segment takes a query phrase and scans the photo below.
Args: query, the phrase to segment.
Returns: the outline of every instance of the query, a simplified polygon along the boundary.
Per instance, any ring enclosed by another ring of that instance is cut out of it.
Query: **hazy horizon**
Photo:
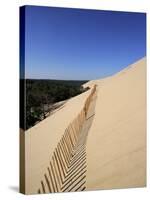
[[[59,79],[47,78],[24,78],[26,79],[41,80],[49,80],[64,81],[86,81],[95,80],[99,80],[97,79],[61,79],[57,78]],[[127,68],[131,65],[137,62],[146,57],[147,56],[145,56],[141,58],[132,63],[131,63],[127,66],[122,68],[122,69],[115,73],[111,75],[104,77],[98,78],[101,79],[106,78],[110,76],[112,76],[121,71]]]
[[[60,8],[53,7],[31,6],[25,6],[25,79],[40,79],[63,80],[89,80],[105,78],[105,77],[110,76],[120,71],[133,63],[146,56],[146,14],[144,13],[125,12],[115,11],[92,10],[84,9]]]

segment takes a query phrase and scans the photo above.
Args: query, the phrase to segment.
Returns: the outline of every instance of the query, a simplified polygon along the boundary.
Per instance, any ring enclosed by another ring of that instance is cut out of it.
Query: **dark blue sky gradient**
[[[82,9],[72,9],[34,6],[26,6],[25,13],[26,20],[25,27],[25,72],[26,78],[57,79],[75,79],[81,80],[99,79],[114,74],[130,64],[145,56],[146,54],[146,15],[142,13],[116,12],[110,11],[86,10]]]

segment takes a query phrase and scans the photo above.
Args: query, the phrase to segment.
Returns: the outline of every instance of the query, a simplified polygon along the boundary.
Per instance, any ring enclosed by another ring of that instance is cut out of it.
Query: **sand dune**
[[[90,81],[83,86],[89,86],[90,90],[67,101],[64,107],[53,114],[41,122],[25,132],[25,180],[21,179],[25,184],[24,188],[26,194],[46,193],[50,192],[75,191],[116,188],[135,187],[140,187],[145,186],[146,182],[146,58],[144,58],[113,76],[103,79]],[[59,175],[63,175],[61,181]]]
[[[145,186],[146,182],[146,141],[146,59],[144,58],[122,71],[106,80],[101,81],[97,81],[98,88],[95,112],[95,116],[90,130],[88,135],[87,146],[87,190],[102,189],[137,187]]]
[[[69,100],[62,109],[55,113],[25,132],[25,143],[26,153],[25,157],[26,163],[25,162],[26,168],[25,172],[26,176],[25,181],[26,188],[25,190],[27,194],[37,193],[37,189],[39,188],[41,181],[43,178],[45,171],[49,165],[49,161],[51,160],[53,153],[57,145],[65,131],[70,122],[74,120],[74,119],[78,114],[82,108],[84,103],[90,92],[89,90],[81,95],[78,96]]]

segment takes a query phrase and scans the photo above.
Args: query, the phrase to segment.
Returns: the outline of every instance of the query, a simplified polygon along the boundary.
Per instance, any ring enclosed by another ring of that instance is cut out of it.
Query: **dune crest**
[[[143,58],[115,75],[106,79],[96,81],[97,87],[98,89],[96,106],[95,111],[95,116],[90,130],[88,135],[87,148],[87,190],[120,188],[137,187],[141,187],[146,185],[146,58]]]

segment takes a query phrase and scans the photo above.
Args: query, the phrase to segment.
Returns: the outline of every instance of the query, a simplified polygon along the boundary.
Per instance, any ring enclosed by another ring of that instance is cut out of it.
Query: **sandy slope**
[[[97,92],[95,112],[90,129],[87,136],[86,151],[87,172],[86,173],[86,190],[103,189],[116,188],[135,187],[144,186],[146,181],[146,160],[146,107],[146,59],[144,58],[136,63],[115,75],[104,79],[91,81],[85,84],[84,86],[89,86],[92,88],[94,84],[97,84]],[[39,186],[56,147],[70,122],[72,122],[82,109],[87,98],[91,91],[90,90],[82,94],[67,101],[63,107],[52,115],[25,132],[25,145],[26,149],[25,156],[25,193],[29,194],[36,193]]]
[[[64,107],[59,110],[59,111],[48,117],[44,120],[25,132],[25,144],[26,152],[25,159],[26,161],[25,166],[26,170],[25,175],[25,181],[26,193],[28,194],[37,193],[37,189],[39,188],[41,180],[43,179],[44,175],[45,172],[53,154],[54,150],[56,147],[61,138],[70,122],[74,120],[74,118],[78,115],[84,104],[86,99],[90,93],[90,89],[88,91],[69,100],[65,103]]]
[[[98,86],[97,99],[93,123],[88,135],[87,146],[87,190],[133,187],[145,186],[146,182],[146,135],[146,59],[144,58],[136,63],[115,75],[106,79],[95,81]]]

